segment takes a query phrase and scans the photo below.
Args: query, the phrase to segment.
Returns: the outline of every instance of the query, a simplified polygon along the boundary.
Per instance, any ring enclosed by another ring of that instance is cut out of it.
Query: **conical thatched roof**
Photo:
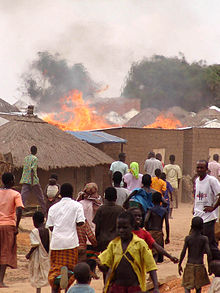
[[[0,115],[10,121],[0,127],[0,152],[5,153],[11,152],[13,159],[13,163],[16,168],[19,168],[23,166],[24,157],[29,154],[31,145],[36,145],[38,149],[37,157],[39,158],[38,167],[45,170],[52,169],[70,167],[79,167],[86,166],[90,167],[102,164],[108,164],[112,163],[113,159],[101,151],[85,142],[83,142],[69,134],[53,126],[34,116],[29,117],[27,116],[18,116]]]
[[[144,109],[136,115],[129,120],[126,124],[126,126],[135,127],[143,127],[150,124],[154,123],[157,116],[158,116],[160,112],[158,109],[152,108],[147,108],[145,109]]]

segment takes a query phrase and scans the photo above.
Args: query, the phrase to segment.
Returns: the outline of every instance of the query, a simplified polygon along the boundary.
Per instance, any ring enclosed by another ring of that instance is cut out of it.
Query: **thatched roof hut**
[[[30,153],[30,147],[35,144],[38,149],[37,158],[38,156],[38,175],[40,179],[41,186],[44,188],[48,182],[48,179],[51,173],[57,173],[59,179],[59,183],[69,182],[74,185],[75,195],[87,183],[93,181],[97,183],[101,194],[107,185],[109,185],[108,173],[109,167],[113,160],[112,158],[103,152],[87,143],[82,141],[75,137],[63,131],[33,115],[14,115],[0,114],[1,117],[7,120],[4,124],[0,126],[0,152],[4,154],[10,152],[12,156],[14,170],[17,186],[21,177],[24,157]],[[36,203],[36,200],[33,196],[29,202],[31,205]]]
[[[36,145],[38,149],[38,154],[39,162],[38,164],[39,168],[46,170],[59,168],[72,167],[92,167],[98,165],[109,164],[113,161],[108,155],[86,143],[46,122],[37,117],[19,116],[11,116],[2,114],[1,117],[11,120],[0,127],[0,152],[5,153],[11,152],[12,153],[14,168],[21,168],[23,165],[23,158],[30,152],[30,148],[32,145]]]
[[[20,112],[18,108],[14,105],[12,105],[0,98],[0,112],[8,113],[15,112]]]

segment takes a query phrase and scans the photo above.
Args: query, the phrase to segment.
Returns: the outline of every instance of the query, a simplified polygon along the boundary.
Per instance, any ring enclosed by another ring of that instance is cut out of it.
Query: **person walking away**
[[[205,267],[203,261],[204,254],[207,254],[208,264],[211,259],[211,251],[210,253],[208,238],[202,234],[203,226],[203,222],[202,218],[198,217],[194,217],[192,220],[191,229],[191,234],[185,238],[183,250],[182,250],[178,267],[179,274],[183,273],[182,266],[182,262],[185,256],[187,249],[188,251],[188,257],[186,266],[183,274],[182,285],[185,289],[185,293],[190,293],[192,289],[196,288],[196,293],[201,293],[201,288],[206,285],[210,284],[207,272]]]
[[[48,274],[50,267],[49,250],[50,236],[51,232],[45,227],[44,220],[44,216],[42,212],[38,211],[33,214],[33,221],[35,229],[31,230],[30,236],[31,248],[26,257],[29,261],[29,279],[32,286],[36,288],[36,293],[41,293],[41,288],[48,285]]]
[[[104,292],[112,293],[129,292],[133,293],[140,292],[146,292],[146,273],[149,272],[154,285],[153,293],[159,293],[158,284],[156,271],[157,269],[152,253],[145,241],[134,234],[132,232],[134,225],[134,217],[128,212],[123,212],[118,216],[117,223],[117,230],[119,236],[110,242],[106,250],[99,255],[100,264],[99,265],[100,270],[108,273],[105,285]]]
[[[162,173],[163,171],[163,167],[161,161],[160,162],[157,158],[156,160],[155,153],[152,151],[148,153],[148,157],[146,161],[145,160],[144,168],[145,172],[151,176],[151,177],[155,176],[155,171],[156,169],[160,169]]]
[[[117,196],[117,192],[115,188],[113,187],[108,187],[105,191],[105,197],[104,204],[98,209],[96,214],[93,220],[96,226],[95,230],[95,234],[98,244],[98,250],[102,252],[106,249],[110,241],[114,239],[117,235],[116,223],[118,215],[124,210],[121,206],[117,205],[116,204]],[[103,281],[105,282],[106,275],[103,272]]]
[[[85,224],[81,226],[77,226],[77,233],[79,241],[78,252],[78,262],[87,262],[90,267],[91,275],[94,279],[99,279],[99,278],[96,274],[96,262],[98,254],[96,247],[97,247],[97,242],[94,234],[91,229],[87,220],[85,220]],[[87,244],[88,239],[91,244],[87,245]]]
[[[82,263],[77,264],[74,269],[74,275],[76,279],[77,283],[72,287],[68,289],[67,293],[95,293],[95,290],[91,287],[89,285],[91,281],[90,273],[90,269],[88,265],[88,264],[82,262]]]
[[[130,165],[129,173],[128,173],[123,176],[123,180],[127,189],[128,189],[129,193],[131,193],[134,189],[139,188],[141,188],[142,184],[142,180],[143,174],[140,174],[139,171],[139,164],[136,162],[132,162]]]
[[[142,178],[142,188],[134,190],[129,196],[122,206],[126,209],[127,209],[131,207],[136,207],[140,208],[142,212],[142,217],[144,223],[144,221],[145,217],[147,212],[150,207],[153,207],[152,198],[152,194],[156,192],[156,190],[152,189],[151,186],[152,181],[151,180],[151,176],[148,174],[144,174]],[[143,227],[143,223],[142,224]]]
[[[99,207],[93,220],[94,224],[96,225],[95,232],[96,237],[98,244],[99,251],[102,251],[106,249],[110,241],[116,237],[117,236],[116,225],[116,221],[119,214],[124,210],[121,206],[117,205],[116,204],[117,196],[117,192],[115,188],[113,187],[108,187],[105,191],[105,198],[104,203],[103,205]]]
[[[166,190],[164,195],[164,199],[165,199],[167,203],[167,207],[169,215],[169,218],[172,219],[173,202],[173,194],[172,196],[173,189],[171,185],[166,179],[166,174],[163,172],[161,175],[161,179],[165,181],[166,183]]]
[[[161,153],[157,153],[155,157],[156,157],[156,160],[157,158],[160,162],[161,160],[162,166],[164,169],[164,164],[162,160],[162,156]]]
[[[213,259],[217,259],[220,260],[220,252],[218,248],[218,245],[215,238],[215,224],[218,217],[218,210],[217,208],[220,204],[220,184],[218,180],[213,176],[207,175],[208,166],[208,162],[204,160],[199,160],[197,163],[197,171],[198,177],[195,182],[195,188],[194,211],[194,217],[198,216],[202,218],[204,223],[203,226],[203,234],[209,238],[209,244]]]
[[[119,160],[117,161],[115,161],[111,164],[109,172],[110,184],[112,184],[112,180],[113,174],[117,171],[121,172],[123,177],[127,172],[128,174],[128,165],[125,163],[126,159],[126,154],[124,153],[120,153],[119,156]],[[123,183],[121,183],[121,186],[123,186]]]
[[[163,225],[164,220],[165,221],[166,231],[166,235],[165,244],[166,244],[170,243],[169,236],[169,226],[168,213],[167,209],[161,206],[160,206],[162,202],[162,198],[162,197],[160,193],[158,192],[154,193],[152,197],[152,201],[155,207],[149,208],[145,220],[145,229],[150,232],[151,235],[160,246],[164,248]],[[158,253],[154,248],[153,250],[153,254],[156,261],[157,262],[163,262],[163,254]]]
[[[91,229],[95,235],[95,225],[93,222],[93,220],[98,209],[103,203],[103,199],[102,198],[98,193],[98,187],[96,183],[92,182],[91,183],[87,183],[84,188],[83,191],[79,192],[76,200],[82,204],[85,217],[87,220]],[[90,243],[89,241],[88,244]]]
[[[12,189],[14,182],[14,177],[12,173],[4,173],[2,176],[2,180],[4,187],[3,189],[0,189],[0,288],[5,288],[9,287],[5,285],[4,280],[5,273],[8,266],[13,269],[17,268],[17,255],[16,236],[18,233],[18,229],[22,214],[22,208],[24,207],[22,201],[20,193]]]
[[[128,211],[129,212],[133,215],[135,221],[134,226],[134,228],[132,232],[144,240],[148,245],[151,250],[154,249],[156,250],[158,254],[164,255],[170,259],[173,263],[178,263],[178,259],[177,258],[172,256],[167,252],[165,251],[163,247],[158,244],[153,238],[149,232],[142,228],[141,229],[142,216],[141,211],[139,208],[133,207],[134,208],[129,208]]]
[[[166,191],[167,185],[166,187],[166,183],[165,181],[161,179],[161,174],[162,174],[160,169],[156,169],[155,171],[155,175],[156,176],[152,177],[152,182],[151,187],[155,190],[161,193],[161,195],[164,195]]]
[[[51,206],[56,203],[60,200],[59,196],[60,192],[60,185],[56,182],[58,181],[58,177],[57,174],[51,174],[50,179],[49,177],[49,182],[46,187],[44,192],[46,200],[46,211],[48,215],[48,211]]]
[[[175,208],[178,208],[178,196],[180,184],[180,181],[182,177],[182,173],[180,168],[179,165],[175,164],[175,155],[170,155],[169,159],[171,163],[165,166],[163,171],[166,175],[166,179],[171,185],[173,189],[173,197],[175,201]]]
[[[220,179],[220,169],[219,156],[218,154],[214,154],[213,157],[213,161],[209,162],[208,165],[208,169],[210,170],[210,174],[209,175],[216,177],[219,181]]]
[[[116,204],[122,206],[127,198],[128,198],[129,194],[129,193],[128,189],[121,187],[122,176],[121,172],[117,171],[113,174],[113,183],[115,188],[117,192],[117,197]]]
[[[32,146],[30,150],[32,154],[30,154],[24,158],[24,162],[22,176],[20,182],[22,185],[21,193],[22,199],[24,206],[25,206],[26,201],[30,195],[31,191],[32,191],[37,198],[40,205],[42,209],[44,214],[46,215],[46,205],[45,205],[43,192],[39,182],[39,179],[37,175],[37,167],[38,159],[36,156],[37,152],[37,148],[36,146]]]
[[[209,287],[208,293],[216,293],[220,292],[220,261],[213,260],[215,261],[211,261],[209,266],[210,268],[210,273],[214,274],[215,276],[212,281],[210,288]]]
[[[78,202],[72,199],[73,195],[73,189],[72,185],[68,183],[61,184],[60,194],[62,198],[59,202],[53,205],[49,210],[46,225],[48,227],[52,230],[52,236],[50,246],[50,268],[48,276],[49,283],[52,289],[52,293],[60,292],[61,289],[67,289],[74,281],[74,275],[69,276],[68,271],[72,272],[78,260],[78,252],[77,248],[79,244],[76,227],[84,224],[85,220],[83,209],[82,205]],[[60,273],[62,278],[59,280]]]

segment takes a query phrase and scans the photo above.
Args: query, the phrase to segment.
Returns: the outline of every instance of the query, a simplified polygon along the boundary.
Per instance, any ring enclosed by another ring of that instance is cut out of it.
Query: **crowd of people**
[[[215,289],[220,287],[220,253],[214,232],[215,224],[218,217],[218,207],[220,203],[220,165],[218,161],[218,155],[214,155],[212,163],[202,160],[197,162],[197,175],[194,179],[194,200],[193,217],[190,231],[184,242],[184,246],[179,260],[165,250],[164,245],[170,242],[170,232],[169,221],[172,217],[172,208],[178,208],[178,195],[182,173],[179,165],[175,164],[175,155],[171,154],[169,158],[170,164],[163,166],[161,154],[149,153],[144,165],[145,174],[141,174],[138,162],[131,162],[129,166],[125,163],[126,157],[125,153],[119,154],[119,160],[112,163],[109,172],[110,185],[105,190],[104,195],[99,194],[97,184],[92,182],[86,184],[83,190],[74,198],[74,189],[70,183],[58,184],[58,178],[56,174],[51,174],[48,184],[43,192],[37,174],[37,147],[32,145],[30,155],[25,157],[21,181],[22,187],[21,194],[13,189],[14,177],[12,173],[4,173],[2,177],[3,187],[0,191],[0,288],[5,288],[4,278],[7,266],[17,268],[16,243],[16,237],[22,214],[22,210],[31,191],[35,194],[43,210],[34,213],[33,218],[34,229],[30,233],[31,248],[26,257],[29,261],[29,272],[31,285],[36,288],[36,292],[40,293],[43,286],[50,284],[52,293],[57,293],[64,289],[68,293],[86,292],[91,293],[95,291],[89,286],[91,278],[98,279],[97,266],[103,274],[103,292],[109,293],[146,292],[146,274],[149,273],[150,279],[153,283],[153,293],[159,292],[157,273],[157,263],[162,263],[165,255],[174,263],[178,263],[179,273],[182,273],[182,262],[188,249],[188,259],[183,275],[182,285],[186,293],[195,288],[197,293],[201,292],[201,287],[209,283],[209,278],[203,262],[204,254],[207,254],[208,266],[209,273],[216,275],[208,292],[220,292]],[[165,241],[163,231],[164,222],[166,233]]]

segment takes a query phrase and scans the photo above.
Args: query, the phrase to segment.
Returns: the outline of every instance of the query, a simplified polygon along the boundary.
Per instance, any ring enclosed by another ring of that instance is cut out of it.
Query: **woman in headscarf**
[[[83,235],[83,230],[82,232],[83,227],[81,227],[77,230],[78,234],[79,240],[87,238],[86,246],[86,250],[79,251],[79,258],[83,259],[84,256],[86,260],[86,261],[89,265],[91,269],[91,275],[96,279],[100,278],[96,275],[95,269],[96,271],[96,262],[98,254],[97,248],[93,246],[91,241],[93,237],[95,241],[95,224],[93,223],[93,219],[95,215],[97,210],[102,204],[102,198],[98,193],[98,187],[96,183],[89,183],[85,185],[84,190],[79,193],[77,199],[83,206],[84,214],[87,221],[88,227],[84,227],[85,232],[87,228],[87,236]],[[94,233],[89,233],[89,230],[92,232]],[[90,234],[90,241],[88,236]]]
[[[91,183],[86,184],[83,191],[79,192],[77,199],[83,206],[84,214],[93,232],[94,234],[95,232],[95,224],[92,222],[97,210],[102,204],[102,198],[98,193],[98,187],[96,183],[91,182]]]
[[[123,180],[127,187],[126,187],[130,193],[135,189],[137,188],[141,188],[142,184],[142,180],[143,174],[140,174],[139,171],[139,164],[136,162],[132,162],[130,165],[129,173],[128,173],[123,176]]]

